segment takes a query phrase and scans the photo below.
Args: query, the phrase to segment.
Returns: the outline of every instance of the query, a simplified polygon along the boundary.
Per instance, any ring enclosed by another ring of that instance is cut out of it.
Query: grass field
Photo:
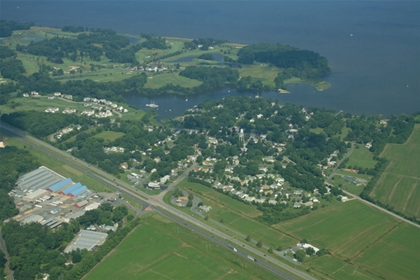
[[[40,164],[45,166],[49,168],[63,176],[67,178],[71,178],[75,182],[80,182],[88,187],[88,189],[98,192],[112,192],[113,190],[103,184],[68,165],[64,164],[60,161],[54,158],[31,147],[25,145],[19,141],[13,138],[9,138],[6,140],[6,144],[16,146],[21,149],[25,149],[32,154],[39,160]]]
[[[376,164],[377,161],[373,160],[373,153],[368,150],[364,145],[358,145],[358,148],[354,149],[354,150],[351,155],[350,154],[349,160],[346,166],[348,167],[350,166],[354,168],[354,167],[367,168],[374,168]]]
[[[184,87],[193,87],[198,86],[202,83],[200,81],[188,78],[178,75],[178,73],[162,73],[164,74],[152,75],[148,74],[148,79],[146,84],[145,87],[148,88],[159,88],[165,85],[170,83],[174,85],[180,85]]]
[[[104,131],[95,135],[94,137],[100,138],[104,138],[102,139],[113,141],[124,135],[126,135],[122,132],[106,131]]]
[[[120,243],[117,248],[87,275],[84,279],[202,279],[275,279],[275,276],[232,252],[200,237],[188,230],[156,214],[144,219],[142,224]]]
[[[333,178],[333,181],[329,181],[335,185],[333,186],[340,187],[341,184],[341,188],[352,193],[356,195],[359,195],[362,191],[367,182],[369,182],[372,177],[372,176],[367,175],[363,174],[354,173],[342,170],[337,170],[336,174]],[[355,185],[342,179],[341,175],[353,177],[358,178],[364,181],[366,183],[359,185]]]
[[[371,275],[388,279],[414,279],[418,275],[419,269],[417,264],[420,260],[418,253],[420,249],[420,242],[418,242],[419,229],[405,224],[386,214],[377,211],[357,201],[347,201],[349,202],[336,204],[299,218],[276,225],[280,229],[291,233],[301,239],[306,238],[313,245],[319,248],[328,248],[331,252],[333,261],[311,260],[305,265],[314,267],[319,273],[332,276],[336,274],[333,278],[344,279],[340,277],[341,273],[345,275],[351,271],[356,271],[367,278]],[[345,270],[339,274],[339,270]]]
[[[420,219],[420,166],[419,162],[420,154],[420,125],[416,124],[412,134],[405,144],[400,145],[396,144],[387,144],[380,156],[387,158],[390,162],[382,175],[376,184],[371,194],[371,196],[378,200],[391,206],[396,210],[408,215]]]

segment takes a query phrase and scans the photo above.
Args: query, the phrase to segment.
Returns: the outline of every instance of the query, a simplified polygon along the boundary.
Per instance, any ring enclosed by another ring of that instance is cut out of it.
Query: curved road
[[[52,146],[0,121],[0,130],[6,131],[7,134],[32,147],[55,158],[95,179],[119,192],[128,196],[133,199],[138,201],[145,207],[152,207],[155,211],[164,216],[169,218],[174,221],[190,228],[194,228],[196,232],[219,244],[227,247],[230,244],[222,240],[228,240],[232,243],[234,243],[239,247],[244,247],[245,244],[220,231],[214,229],[208,225],[172,207],[168,206],[157,198],[140,192],[132,186],[93,166],[76,158],[71,155]],[[268,270],[285,279],[296,279],[291,276],[275,268],[271,265],[263,261],[264,259],[304,279],[309,279],[314,280],[315,278],[305,273],[287,265],[269,256],[265,256],[259,251],[247,245],[246,249],[254,254],[252,257],[257,260],[255,263]],[[238,250],[239,255],[245,256],[246,253]],[[210,232],[214,235],[210,235],[206,232]],[[216,236],[222,239],[214,238]]]

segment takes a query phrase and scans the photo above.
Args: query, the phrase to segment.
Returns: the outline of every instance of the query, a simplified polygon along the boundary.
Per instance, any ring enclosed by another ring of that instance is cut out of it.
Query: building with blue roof
[[[80,182],[77,183],[61,191],[60,194],[67,195],[68,195],[73,191],[81,187],[82,186]]]
[[[74,196],[72,197],[79,195],[88,190],[86,186],[82,186],[77,189],[68,194],[70,196]]]
[[[62,188],[66,187],[72,183],[72,180],[69,178],[66,179],[61,181],[47,188],[48,191],[53,192],[59,192]]]

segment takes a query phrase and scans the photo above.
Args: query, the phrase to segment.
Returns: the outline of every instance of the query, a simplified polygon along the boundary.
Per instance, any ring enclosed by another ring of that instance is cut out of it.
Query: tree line
[[[101,205],[98,209],[87,211],[85,215],[80,217],[75,220],[73,219],[68,223],[62,223],[59,228],[52,230],[47,226],[36,223],[31,223],[22,225],[16,221],[11,221],[4,224],[2,228],[2,232],[8,251],[10,258],[10,265],[16,279],[35,279],[42,278],[44,273],[49,274],[50,279],[61,279],[83,271],[83,275],[88,271],[84,270],[87,263],[91,263],[93,255],[94,264],[98,263],[104,255],[114,248],[126,235],[131,230],[137,225],[137,221],[130,222],[124,227],[121,221],[126,220],[128,209],[123,205],[113,208],[108,202]],[[79,231],[80,229],[89,225],[113,224],[115,222],[121,223],[116,232],[110,232],[105,243],[102,245],[93,253],[86,250],[79,250],[68,253],[63,253],[64,249]]]

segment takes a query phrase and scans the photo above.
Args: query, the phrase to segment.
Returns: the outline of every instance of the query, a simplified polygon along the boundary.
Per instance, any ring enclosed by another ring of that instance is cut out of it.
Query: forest
[[[14,30],[26,30],[31,29],[29,28],[35,24],[33,23],[19,23],[14,21],[0,20],[0,37],[10,37],[12,34]]]
[[[64,223],[57,229],[52,230],[48,226],[37,223],[31,223],[22,225],[18,222],[12,221],[5,223],[2,228],[2,233],[7,246],[10,259],[10,266],[14,273],[15,279],[34,279],[41,278],[44,273],[49,274],[51,279],[61,279],[81,272],[86,273],[90,268],[101,260],[108,252],[114,248],[137,223],[137,221],[128,222],[123,228],[121,220],[126,219],[128,212],[127,208],[123,205],[113,208],[109,203],[105,203],[95,210],[87,211],[85,215],[76,219],[72,219],[69,223]],[[93,253],[89,252],[85,249],[81,251],[73,251],[67,254],[62,252],[69,243],[80,230],[88,225],[113,224],[113,222],[120,222],[120,226],[116,232],[110,232],[106,241],[100,248]]]
[[[28,152],[24,150],[11,146],[7,146],[0,150],[0,222],[14,216],[20,212],[15,208],[14,198],[8,195],[8,194],[14,187],[17,180],[20,176],[33,170],[39,167],[39,163],[37,159]]]

